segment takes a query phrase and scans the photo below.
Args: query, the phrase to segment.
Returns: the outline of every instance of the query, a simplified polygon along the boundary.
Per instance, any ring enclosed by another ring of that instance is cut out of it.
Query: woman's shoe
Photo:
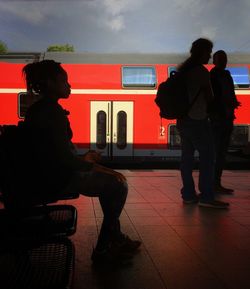
[[[91,256],[91,261],[92,259],[93,264],[98,265],[106,265],[111,264],[109,265],[118,264],[128,264],[133,256],[132,254],[117,252],[119,251],[115,251],[110,248],[102,251],[94,249]]]
[[[121,253],[125,253],[132,254],[136,252],[139,248],[140,247],[142,242],[139,240],[132,240],[128,235],[122,234],[119,240],[113,241],[111,245],[111,250],[113,250]]]

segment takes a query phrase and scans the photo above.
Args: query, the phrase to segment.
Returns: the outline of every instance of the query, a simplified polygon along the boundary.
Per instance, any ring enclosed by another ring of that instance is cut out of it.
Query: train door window
[[[119,112],[117,116],[117,147],[120,149],[125,149],[127,145],[127,115],[125,111],[119,111]]]
[[[98,149],[104,149],[106,146],[106,130],[107,116],[105,111],[102,110],[97,113],[97,119],[96,140],[96,145]]]
[[[141,87],[155,88],[156,86],[156,75],[155,68],[153,67],[138,67],[133,66],[129,67],[123,67],[122,70],[122,85],[124,88]]]
[[[237,89],[244,88],[248,88],[250,87],[249,76],[249,72],[247,67],[227,67],[227,70],[229,70],[233,79],[235,88]]]
[[[22,92],[18,94],[18,114],[19,118],[24,118],[28,108],[34,103],[38,100],[40,99],[40,95],[36,94],[31,94],[26,92]]]

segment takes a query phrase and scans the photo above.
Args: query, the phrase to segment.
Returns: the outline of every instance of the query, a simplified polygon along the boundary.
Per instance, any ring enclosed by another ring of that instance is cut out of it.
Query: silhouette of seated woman
[[[72,132],[69,121],[67,116],[68,112],[64,110],[58,102],[61,99],[65,99],[69,98],[71,92],[67,74],[60,64],[52,60],[44,60],[44,61],[28,64],[22,69],[26,80],[27,88],[28,93],[38,93],[41,97],[38,101],[33,104],[27,111],[24,122],[29,145],[29,162],[33,162],[31,171],[33,182],[37,184],[38,194],[44,195],[46,191],[46,197],[58,198],[63,193],[77,192],[83,195],[93,197],[98,197],[103,211],[103,221],[98,239],[97,244],[92,254],[92,260],[97,263],[118,261],[125,258],[129,258],[140,246],[141,242],[137,240],[132,240],[121,232],[119,218],[125,203],[128,191],[128,187],[125,177],[120,173],[98,164],[99,156],[96,152],[91,151],[87,153],[82,157],[78,156],[71,141],[72,136]]]

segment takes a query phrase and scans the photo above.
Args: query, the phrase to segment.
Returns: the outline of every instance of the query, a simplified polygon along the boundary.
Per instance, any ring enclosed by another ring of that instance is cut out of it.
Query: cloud
[[[69,6],[71,3],[69,2],[76,2],[70,7],[74,9],[74,4],[79,5],[82,3],[91,3],[97,0],[24,0],[0,0],[0,8],[1,14],[6,13],[12,15],[13,19],[19,19],[35,25],[37,24],[41,24],[46,21],[49,17],[56,17],[59,12],[63,12],[64,6],[65,5]],[[61,2],[61,6],[58,7],[59,2]],[[48,2],[45,6],[44,2]]]
[[[41,3],[32,1],[13,1],[9,0],[11,1],[0,1],[0,8],[1,14],[6,13],[12,15],[13,19],[20,19],[27,22],[34,24],[38,24],[42,22],[50,12],[50,10],[43,5],[38,5],[43,3]],[[28,4],[29,6],[23,4],[27,4],[27,2],[34,2]]]
[[[174,7],[176,8],[176,12],[182,14],[180,15],[185,15],[190,18],[195,17],[200,14],[207,9],[208,6],[212,5],[213,2],[212,1],[204,0],[174,0],[173,3]]]
[[[27,2],[70,2],[68,1],[72,2],[74,1],[75,2],[87,2],[96,1],[94,0],[0,0],[0,2],[24,2],[22,3]]]
[[[112,15],[115,15],[113,16],[119,15],[127,9],[125,8],[129,5],[129,1],[127,0],[103,0],[105,8],[106,6],[106,11]]]
[[[218,31],[217,27],[211,26],[205,26],[207,27],[203,27],[201,30],[201,37],[206,37],[204,38],[212,39],[212,40],[216,38],[217,36],[217,31]]]
[[[104,24],[112,30],[118,32],[125,29],[126,27],[126,17],[130,10],[131,11],[135,11],[135,9],[139,7],[142,0],[136,0],[138,1],[130,0],[99,0],[98,3],[104,7],[104,10],[106,14],[106,17],[104,14]]]
[[[227,50],[249,49],[249,39],[246,34],[250,29],[250,23],[248,17],[250,6],[250,0],[237,0],[237,14],[236,12],[235,0],[222,0],[218,1],[208,0],[100,0],[48,0],[0,1],[0,34],[1,40],[5,41],[10,49],[17,50],[44,50],[49,44],[60,43],[71,43],[77,51],[120,52],[181,52],[188,51],[190,45],[196,38],[203,37],[210,38],[216,45]]]
[[[107,26],[111,28],[111,30],[116,31],[120,31],[124,29],[125,27],[124,19],[122,15],[119,15],[114,17],[109,21],[107,22]]]

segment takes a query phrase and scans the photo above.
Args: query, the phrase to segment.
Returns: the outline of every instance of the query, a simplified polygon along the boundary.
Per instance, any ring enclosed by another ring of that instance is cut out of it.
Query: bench
[[[72,235],[76,232],[77,218],[77,211],[75,207],[71,205],[62,205],[52,204],[52,206],[49,201],[38,206],[10,209],[8,206],[0,210],[0,279],[5,289],[17,289],[21,288],[30,289],[69,289],[72,282],[74,259],[74,244],[67,237]],[[3,145],[4,136],[5,132],[9,130],[11,138],[15,139],[15,134],[17,130],[15,126],[6,126],[0,128],[0,190],[2,194],[0,200],[5,205],[5,196],[8,196],[9,190],[13,190],[11,175],[11,162],[13,162],[11,151],[7,145]],[[69,199],[79,197],[79,194],[65,195],[61,198],[56,199]]]

